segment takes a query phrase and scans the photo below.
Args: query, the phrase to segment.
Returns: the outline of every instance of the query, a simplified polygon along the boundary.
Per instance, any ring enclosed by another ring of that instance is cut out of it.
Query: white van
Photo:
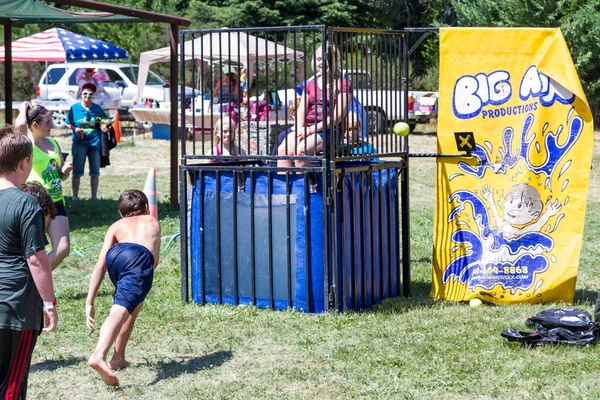
[[[137,100],[137,87],[135,83],[138,73],[138,66],[124,63],[100,63],[76,62],[66,64],[62,63],[49,65],[47,70],[42,76],[36,93],[39,99],[45,101],[67,101],[74,100],[79,89],[76,80],[77,71],[80,69],[93,68],[105,70],[110,80],[102,84],[111,95],[113,90],[120,92],[121,102],[122,107],[130,109]],[[149,70],[147,87],[144,88],[144,98],[148,98],[159,102],[164,100],[165,92],[164,88],[166,84],[165,80]]]
[[[111,99],[120,99],[119,109],[126,111],[138,103],[136,82],[138,74],[138,66],[133,64],[101,62],[96,63],[86,62],[65,63],[50,64],[42,76],[36,92],[38,99],[43,102],[55,102],[59,104],[70,106],[77,101],[76,97],[79,88],[76,81],[78,69],[92,68],[103,69],[110,80],[102,83]],[[168,82],[149,70],[148,79],[143,94],[143,99],[149,99],[159,103],[165,100],[165,96],[169,96]],[[65,106],[48,107],[53,113],[53,123],[55,128],[64,128]],[[186,98],[189,90],[189,97],[192,97],[192,88],[186,88]]]

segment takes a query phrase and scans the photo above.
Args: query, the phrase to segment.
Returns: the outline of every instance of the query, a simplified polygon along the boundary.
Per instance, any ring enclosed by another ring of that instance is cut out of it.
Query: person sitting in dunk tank
[[[342,136],[338,128],[346,116],[349,105],[352,101],[352,94],[351,83],[347,80],[340,77],[338,67],[340,65],[339,54],[335,46],[331,46],[330,62],[326,62],[322,57],[323,50],[320,45],[315,51],[312,66],[316,75],[306,82],[305,88],[306,94],[302,98],[296,111],[297,117],[295,129],[291,131],[278,147],[278,156],[304,156],[315,155],[325,150],[325,143],[331,142],[331,126],[333,124],[335,140],[340,140]],[[322,76],[327,73],[329,67],[333,72],[333,78],[324,89]],[[292,160],[278,160],[277,166],[283,168],[292,167]],[[310,161],[295,161],[296,167],[306,167],[310,165]],[[334,99],[333,105],[329,104],[329,94],[333,87]],[[327,132],[323,131],[327,123]]]
[[[247,154],[242,147],[238,145],[235,139],[237,125],[234,120],[228,117],[224,117],[216,122],[213,133],[214,137],[214,145],[212,149],[212,154],[218,156],[244,156]],[[212,162],[216,162],[217,160],[213,158]],[[230,158],[228,161],[232,161]]]
[[[345,131],[344,138],[344,142],[339,155],[343,156],[364,155],[370,155],[377,154],[377,151],[373,145],[362,137],[362,124],[357,113],[350,111],[344,124]],[[379,161],[379,158],[372,158],[371,161]],[[363,159],[358,161],[364,161]]]

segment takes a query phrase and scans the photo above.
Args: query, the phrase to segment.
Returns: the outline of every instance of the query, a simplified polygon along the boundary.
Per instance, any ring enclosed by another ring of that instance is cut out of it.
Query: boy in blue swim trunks
[[[147,195],[138,190],[125,190],[118,199],[118,209],[122,218],[110,226],[106,234],[103,246],[91,277],[86,304],[86,324],[92,333],[95,328],[95,313],[94,302],[106,271],[115,286],[114,301],[110,313],[101,328],[99,340],[94,352],[88,361],[88,365],[99,373],[105,383],[110,386],[118,386],[119,382],[114,371],[125,367],[129,364],[125,359],[125,349],[133,329],[136,318],[142,308],[143,302],[152,285],[153,273],[159,261],[160,237],[160,227],[157,219],[149,214]],[[106,362],[107,353],[114,344],[114,352],[110,363]]]

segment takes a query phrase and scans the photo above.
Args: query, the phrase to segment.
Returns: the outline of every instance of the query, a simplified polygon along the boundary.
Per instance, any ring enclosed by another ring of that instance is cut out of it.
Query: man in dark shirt
[[[25,398],[32,352],[43,324],[44,314],[46,318],[46,326],[43,330],[47,332],[53,331],[57,324],[57,312],[50,265],[45,250],[44,221],[41,208],[34,197],[19,190],[18,186],[26,181],[32,167],[32,145],[27,137],[16,132],[10,125],[0,129],[0,203],[2,207],[0,214],[0,398],[7,399]]]

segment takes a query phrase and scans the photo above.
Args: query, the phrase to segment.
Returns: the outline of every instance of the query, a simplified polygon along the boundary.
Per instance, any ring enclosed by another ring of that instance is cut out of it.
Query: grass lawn
[[[431,279],[435,161],[430,159],[411,159],[412,297],[388,300],[367,311],[318,315],[263,310],[247,307],[184,304],[180,301],[178,240],[162,252],[153,287],[134,330],[128,350],[129,368],[118,373],[122,388],[107,388],[86,363],[98,338],[98,333],[90,334],[85,325],[85,300],[90,273],[107,227],[118,218],[115,199],[124,188],[143,188],[148,168],[156,167],[162,235],[169,236],[179,232],[178,210],[170,208],[168,201],[169,180],[169,146],[167,142],[136,138],[135,143],[124,143],[111,153],[111,166],[103,170],[99,190],[100,200],[70,202],[70,187],[66,188],[71,227],[72,253],[54,273],[56,291],[58,295],[59,327],[55,333],[41,335],[33,357],[29,386],[29,397],[40,399],[79,399],[102,398],[144,399],[267,398],[375,398],[388,399],[445,398],[536,398],[600,398],[600,358],[597,348],[551,347],[528,349],[507,342],[499,336],[501,330],[510,327],[526,330],[524,320],[540,310],[565,305],[557,304],[469,308],[468,304],[433,300],[428,297]],[[600,282],[600,224],[600,170],[594,169],[592,173],[584,239],[575,305],[592,312]],[[104,320],[112,302],[112,286],[106,277],[96,302],[98,324]],[[435,152],[435,136],[412,135],[410,152]],[[81,197],[89,197],[89,184],[85,177],[82,181]],[[600,141],[595,141],[594,165],[600,161]],[[60,137],[63,151],[70,151],[70,139]],[[162,244],[167,248],[168,236]]]

